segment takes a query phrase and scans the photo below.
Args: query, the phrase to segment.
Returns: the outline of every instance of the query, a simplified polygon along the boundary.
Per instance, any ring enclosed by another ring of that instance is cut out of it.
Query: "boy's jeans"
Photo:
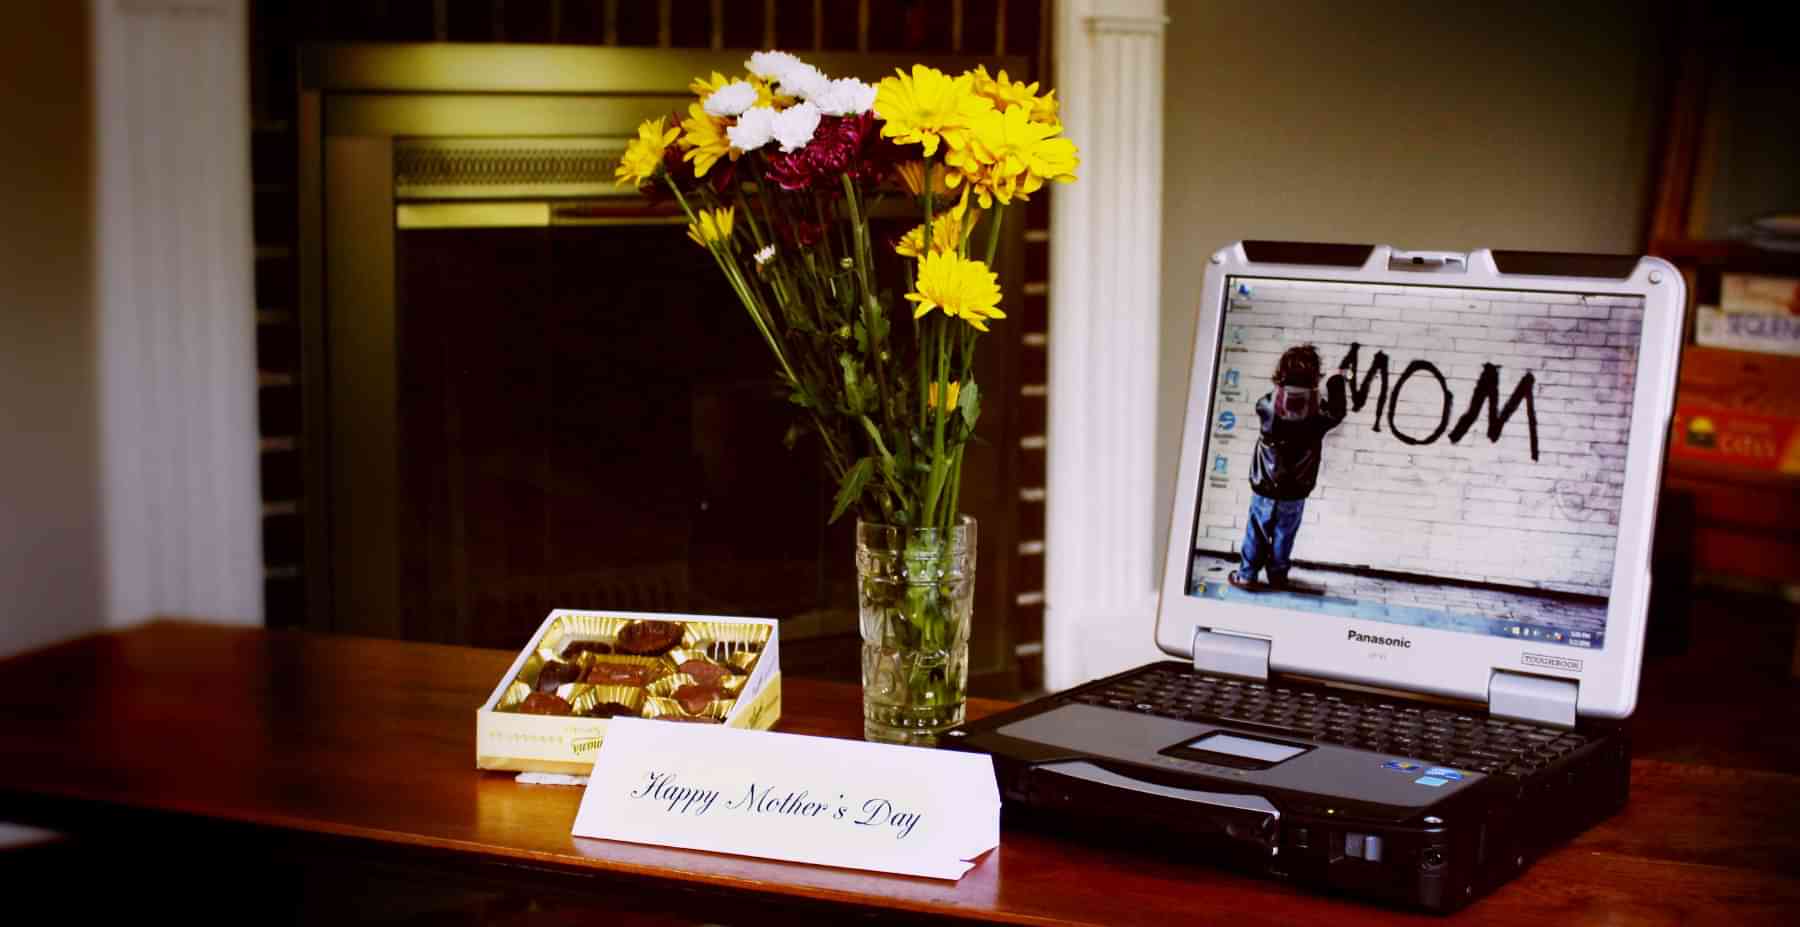
[[[1267,498],[1253,493],[1248,515],[1248,523],[1241,548],[1240,577],[1254,581],[1266,565],[1271,583],[1285,582],[1291,563],[1291,554],[1305,507],[1305,499],[1280,501]]]

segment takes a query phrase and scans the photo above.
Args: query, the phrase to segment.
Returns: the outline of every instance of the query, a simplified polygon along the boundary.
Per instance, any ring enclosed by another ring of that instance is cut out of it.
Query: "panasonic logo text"
[[[1353,642],[1403,648],[1412,648],[1412,642],[1408,639],[1401,637],[1385,637],[1360,633],[1354,630],[1349,630],[1347,639]]]

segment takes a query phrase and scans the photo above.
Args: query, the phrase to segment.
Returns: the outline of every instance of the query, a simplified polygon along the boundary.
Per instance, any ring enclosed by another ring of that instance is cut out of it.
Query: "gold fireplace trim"
[[[543,227],[681,225],[687,222],[681,215],[595,215],[593,209],[582,204],[555,204],[547,202],[457,202],[398,204],[395,209],[395,228],[401,230],[499,228],[539,228]]]
[[[616,171],[629,139],[624,136],[604,137],[399,139],[394,143],[394,195],[397,200],[486,200],[575,197],[637,197],[637,190],[616,185]]]

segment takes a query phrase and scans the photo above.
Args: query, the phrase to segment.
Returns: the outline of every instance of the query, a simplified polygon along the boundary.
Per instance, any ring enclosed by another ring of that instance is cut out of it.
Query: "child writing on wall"
[[[1250,468],[1251,500],[1246,531],[1241,546],[1241,566],[1227,577],[1231,585],[1245,590],[1258,588],[1258,574],[1266,568],[1270,585],[1278,588],[1287,585],[1292,553],[1307,499],[1317,484],[1324,435],[1346,417],[1346,381],[1342,371],[1330,378],[1323,404],[1318,390],[1323,368],[1317,349],[1308,344],[1288,348],[1282,355],[1271,378],[1276,388],[1258,400],[1255,407],[1260,421],[1260,433]]]

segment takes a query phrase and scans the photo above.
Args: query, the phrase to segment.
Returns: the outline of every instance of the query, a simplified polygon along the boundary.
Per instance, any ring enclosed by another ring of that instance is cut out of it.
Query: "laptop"
[[[1015,814],[1177,841],[1185,852],[1337,893],[1434,912],[1455,910],[1506,881],[1546,851],[1624,806],[1631,750],[1622,723],[1635,706],[1648,605],[1652,530],[1678,364],[1685,294],[1682,274],[1658,259],[1498,251],[1410,252],[1387,246],[1238,242],[1211,255],[1200,298],[1180,463],[1154,638],[1169,657],[949,731],[944,744],[993,755],[1007,807]]]

